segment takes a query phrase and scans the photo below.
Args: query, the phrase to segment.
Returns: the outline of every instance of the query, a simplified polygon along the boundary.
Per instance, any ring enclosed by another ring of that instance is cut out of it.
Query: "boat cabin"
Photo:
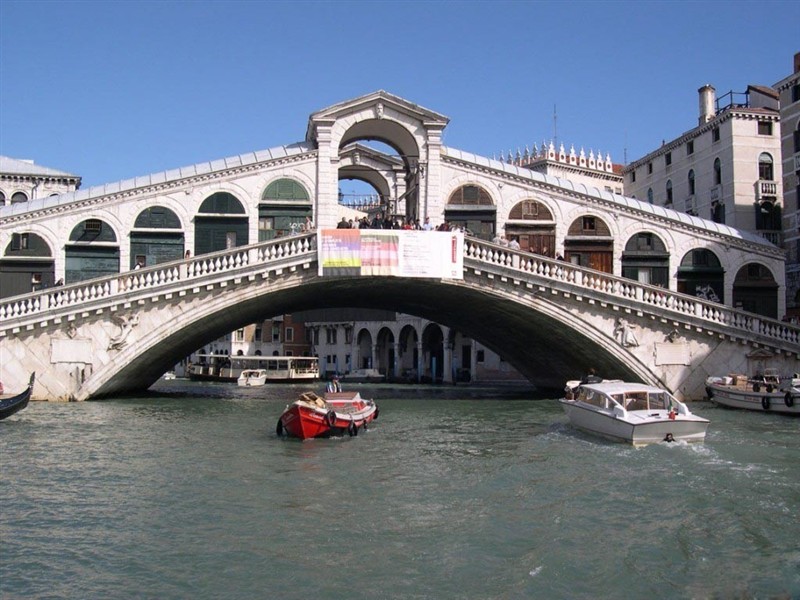
[[[577,400],[607,410],[612,410],[617,406],[629,411],[668,410],[677,404],[666,391],[655,388],[625,385],[616,385],[606,390],[590,385],[583,385],[579,391]]]

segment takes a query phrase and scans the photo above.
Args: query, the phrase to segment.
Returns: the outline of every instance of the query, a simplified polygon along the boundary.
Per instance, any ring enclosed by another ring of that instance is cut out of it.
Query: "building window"
[[[326,330],[326,340],[328,345],[333,345],[337,343],[337,329],[333,327],[328,327]]]
[[[793,133],[793,141],[794,151],[795,153],[800,152],[800,122],[798,123],[798,127]]]
[[[293,332],[293,328],[288,326],[285,330],[285,341],[288,342],[292,342],[294,341]]]
[[[686,151],[687,155],[692,155],[694,152],[694,142],[695,141],[691,140],[687,142],[686,147]]]
[[[257,325],[254,332],[254,341],[257,342],[261,342],[262,340],[262,336],[263,334],[261,325]]]
[[[632,183],[636,181],[636,172],[634,169],[630,174],[630,179]]]
[[[596,231],[596,224],[595,217],[587,216],[582,218],[582,227],[583,231]]]
[[[305,339],[306,343],[311,344],[313,344],[313,330],[309,329],[305,329]]]
[[[670,166],[672,163],[672,156],[671,152],[667,152],[665,156],[665,162],[666,166]]]
[[[773,130],[772,126],[772,122],[766,121],[759,121],[757,125],[757,131],[759,135],[771,136]]]
[[[244,341],[244,329],[238,329],[235,331],[235,335],[234,340],[238,342],[240,342]]]
[[[272,341],[275,342],[280,342],[280,324],[273,324],[272,327]]]
[[[714,162],[714,168],[713,166],[714,174],[714,185],[721,185],[721,163],[719,158],[716,158]]]
[[[759,180],[773,181],[774,177],[773,170],[773,160],[770,154],[766,153],[762,153],[759,157],[758,170],[759,168]]]
[[[476,351],[476,362],[479,363],[483,363],[485,359],[485,355],[484,350],[480,349]]]
[[[791,101],[794,102],[800,101],[800,84],[796,84],[792,87],[791,94]]]
[[[648,188],[647,193],[647,199],[650,204],[653,204],[653,193],[652,188]]]
[[[672,204],[673,200],[673,191],[672,184],[671,180],[667,180],[666,185],[666,193],[667,201],[666,199],[667,204]]]
[[[720,132],[719,127],[714,127],[712,130],[712,142],[718,142],[720,139]]]
[[[652,162],[649,162],[647,166],[648,174],[652,174],[653,170],[653,167]]]
[[[688,184],[689,195],[695,195],[695,174],[693,170],[689,170],[687,178]]]

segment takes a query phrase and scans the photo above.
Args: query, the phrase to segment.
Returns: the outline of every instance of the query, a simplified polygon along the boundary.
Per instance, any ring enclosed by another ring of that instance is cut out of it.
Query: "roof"
[[[269,149],[196,164],[116,182],[104,184],[62,194],[14,204],[0,208],[0,216],[7,216],[55,207],[75,202],[104,196],[151,185],[160,185],[168,182],[215,172],[231,168],[312,152],[314,148],[309,144],[303,142]]]
[[[589,389],[595,390],[601,393],[610,395],[615,394],[621,394],[638,391],[653,392],[655,393],[667,391],[659,387],[641,383],[627,382],[616,380],[606,382],[581,384],[581,387]]]
[[[5,175],[69,178],[80,179],[79,176],[66,172],[34,164],[34,160],[17,159],[0,155],[0,174]]]

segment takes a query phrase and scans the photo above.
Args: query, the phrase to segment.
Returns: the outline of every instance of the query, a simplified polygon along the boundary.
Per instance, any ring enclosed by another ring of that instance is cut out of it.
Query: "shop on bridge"
[[[65,250],[66,259],[65,280],[67,284],[95,278],[118,274],[120,270],[120,251],[116,234],[110,225],[98,219],[87,219],[78,224],[71,232]]]
[[[236,197],[227,192],[217,192],[205,199],[201,205],[195,220],[195,254],[200,255],[229,249],[249,244],[249,238],[248,219],[243,205]]]
[[[129,268],[133,269],[138,264],[144,267],[180,259],[184,257],[185,239],[180,220],[174,212],[167,208],[158,206],[145,209],[138,215],[130,234],[130,264]]]
[[[258,207],[258,242],[268,241],[281,236],[298,232],[304,229],[307,217],[313,220],[313,210],[308,192],[300,183],[292,179],[284,178],[271,183],[264,192]]]
[[[41,237],[33,233],[13,233],[0,261],[0,298],[30,293],[53,285],[55,268],[51,250],[49,244]]]

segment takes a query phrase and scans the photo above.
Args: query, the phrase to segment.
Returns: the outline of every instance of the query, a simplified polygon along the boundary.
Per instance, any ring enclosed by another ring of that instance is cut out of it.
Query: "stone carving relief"
[[[619,343],[624,347],[637,347],[639,343],[633,330],[633,326],[625,318],[619,317],[614,330],[614,336],[618,338]]]
[[[112,317],[116,324],[120,327],[120,331],[118,335],[111,338],[108,347],[109,350],[120,350],[127,345],[127,339],[133,328],[139,325],[139,320],[138,315],[128,316],[124,315]]]

